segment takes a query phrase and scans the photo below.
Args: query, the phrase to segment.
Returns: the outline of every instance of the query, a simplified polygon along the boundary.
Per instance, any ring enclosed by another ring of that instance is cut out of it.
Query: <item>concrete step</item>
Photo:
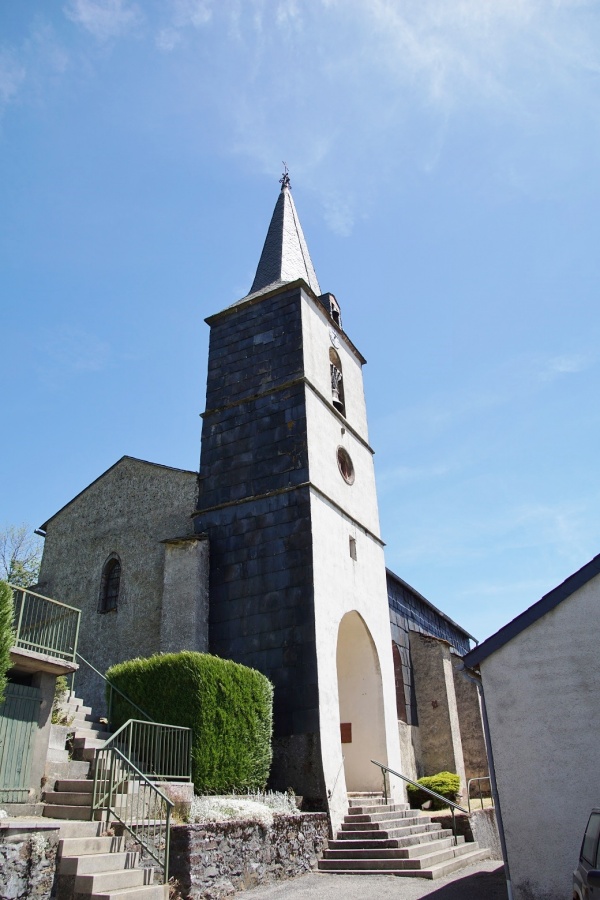
[[[102,729],[96,729],[91,727],[89,728],[79,728],[75,730],[73,742],[73,746],[79,746],[75,743],[83,739],[89,746],[91,741],[96,740],[100,741],[104,743],[109,739],[112,733]]]
[[[489,857],[489,851],[481,849],[447,861],[428,869],[394,869],[368,868],[360,869],[352,868],[322,869],[319,861],[319,869],[323,874],[346,875],[384,875],[389,876],[431,879],[438,879]]]
[[[94,782],[90,779],[67,779],[63,780],[59,780],[56,782],[54,790],[57,792],[64,792],[62,791],[81,793],[87,793],[92,794]]]
[[[117,853],[110,852],[104,853],[94,853],[72,856],[62,856],[60,863],[60,875],[75,875],[94,874],[111,871],[132,869],[137,867],[139,859],[139,853],[126,851]]]
[[[414,825],[401,828],[380,829],[366,830],[338,831],[337,839],[353,841],[360,840],[373,840],[402,839],[414,835],[441,830],[441,826],[436,828],[437,823],[431,823],[427,825]]]
[[[105,892],[92,894],[89,900],[168,900],[169,896],[169,885],[147,885],[140,888],[132,888],[120,891]]]
[[[93,763],[95,759],[96,755],[96,749],[98,748],[87,746],[89,747],[80,747],[74,748],[74,756],[75,758],[87,761],[89,763]]]
[[[354,832],[366,830],[374,831],[395,829],[426,824],[430,824],[431,820],[427,817],[415,816],[406,816],[396,815],[391,818],[379,821],[371,821],[368,817],[363,820],[360,816],[357,821],[342,822],[341,827],[341,831],[346,832]]]
[[[48,818],[76,820],[80,820],[83,822],[90,821],[90,806],[72,806],[60,804],[46,804],[43,809],[43,817]],[[99,821],[102,815],[101,811],[97,811],[92,820]]]
[[[389,858],[374,856],[370,857],[325,859],[319,860],[319,871],[334,871],[340,868],[347,870],[402,870],[414,872],[421,870],[430,870],[443,863],[467,856],[480,849],[478,845],[459,843],[458,847],[453,845],[414,857],[402,858],[395,857]]]
[[[93,737],[82,736],[74,737],[73,744],[73,749],[76,750],[92,748],[101,749],[105,743],[105,739]],[[107,733],[107,740],[110,735]]]
[[[92,796],[89,791],[83,792],[53,791],[43,793],[43,802],[50,805],[56,805],[76,807],[90,807],[92,803]]]
[[[87,837],[62,838],[59,842],[58,853],[59,858],[72,857],[89,854],[91,855],[120,853],[123,842],[123,838],[114,836],[91,836]]]
[[[362,840],[353,840],[349,839],[341,840],[332,840],[328,842],[328,848],[343,850],[344,848],[351,849],[388,848],[413,846],[419,843],[427,843],[436,840],[452,836],[451,829],[438,829],[430,831],[422,831],[399,838],[381,838]]]
[[[103,836],[106,828],[106,823],[101,821],[61,820],[57,820],[60,824],[60,832],[59,830],[60,839],[66,840],[77,839],[85,839],[94,837]]]
[[[422,870],[419,874],[423,877],[434,879],[442,877],[460,869],[490,857],[490,851],[484,847],[479,849],[467,852],[453,859],[440,864],[429,869]],[[469,843],[469,847],[474,846]]]
[[[76,876],[74,892],[88,895],[92,894],[119,891],[124,889],[145,886],[153,883],[153,868],[144,869],[138,868],[98,872]]]
[[[86,706],[80,698],[75,698],[76,702],[70,701],[67,703],[67,707],[73,711],[75,715],[76,714],[80,716],[92,716],[92,706]]]
[[[382,805],[386,803],[382,793],[378,794],[374,793],[370,794],[360,794],[348,794],[348,804],[349,808],[364,805]]]
[[[71,759],[67,759],[64,763],[56,764],[52,767],[53,771],[53,776],[58,780],[87,780],[90,770],[90,766],[89,761],[78,761]],[[55,787],[56,781],[54,783],[54,787],[49,780],[47,783],[48,788]]]
[[[324,851],[323,858],[328,859],[407,859],[421,857],[438,850],[444,850],[455,845],[451,836],[433,842],[419,843],[399,848],[338,848],[328,848]]]
[[[409,804],[382,804],[377,805],[359,806],[350,806],[348,812],[348,816],[352,817],[356,815],[369,815],[391,811],[400,811],[409,810]]]
[[[368,822],[372,823],[379,822],[385,822],[397,819],[418,818],[426,818],[428,817],[415,816],[415,811],[407,808],[393,809],[369,814],[357,813],[348,814],[344,818],[344,823],[348,824],[364,822]]]

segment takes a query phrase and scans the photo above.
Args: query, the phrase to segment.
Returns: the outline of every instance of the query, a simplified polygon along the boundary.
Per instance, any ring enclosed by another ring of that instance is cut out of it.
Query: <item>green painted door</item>
[[[8,683],[4,703],[0,705],[0,803],[18,803],[27,801],[30,787],[29,778],[34,735],[37,729],[41,694],[39,688]]]

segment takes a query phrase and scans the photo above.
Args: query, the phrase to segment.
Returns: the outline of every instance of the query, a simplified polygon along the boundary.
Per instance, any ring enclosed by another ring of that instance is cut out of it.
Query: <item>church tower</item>
[[[369,761],[374,758],[399,770],[400,764],[385,566],[380,534],[372,450],[369,444],[362,375],[364,359],[344,330],[339,306],[333,294],[321,292],[299,221],[286,172],[249,295],[206,320],[211,327],[206,404],[203,420],[199,499],[194,528],[210,538],[210,648],[213,653],[256,668],[274,683],[274,757],[271,786],[284,790],[291,786],[317,809],[328,805],[334,827],[345,811],[347,790],[381,790],[381,772]]]

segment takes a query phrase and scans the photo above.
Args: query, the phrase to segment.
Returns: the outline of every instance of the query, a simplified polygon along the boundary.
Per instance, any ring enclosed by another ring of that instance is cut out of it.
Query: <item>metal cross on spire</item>
[[[281,190],[287,188],[291,189],[291,183],[288,169],[287,164],[283,160],[284,171],[281,178],[278,182],[282,185]]]

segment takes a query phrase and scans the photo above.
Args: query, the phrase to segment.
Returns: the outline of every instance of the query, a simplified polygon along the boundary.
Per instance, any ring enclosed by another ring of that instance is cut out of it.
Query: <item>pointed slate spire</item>
[[[254,294],[270,286],[294,281],[302,277],[318,297],[321,293],[318,281],[306,243],[291,193],[291,186],[287,168],[281,180],[281,191],[275,207],[250,294]]]

